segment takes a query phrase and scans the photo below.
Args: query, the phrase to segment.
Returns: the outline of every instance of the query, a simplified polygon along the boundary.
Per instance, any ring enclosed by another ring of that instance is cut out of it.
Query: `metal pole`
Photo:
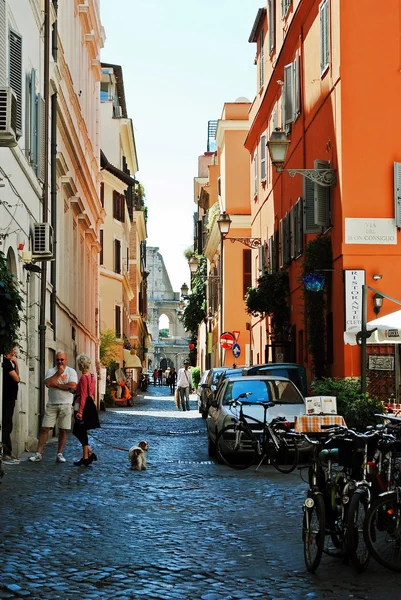
[[[366,377],[367,373],[366,365],[367,353],[367,340],[366,336],[367,326],[367,299],[368,285],[362,285],[362,301],[361,338],[361,393],[366,393],[367,383]]]

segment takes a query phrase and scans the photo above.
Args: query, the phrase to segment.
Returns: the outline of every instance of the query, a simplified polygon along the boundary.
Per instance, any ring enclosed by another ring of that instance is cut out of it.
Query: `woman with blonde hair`
[[[91,360],[86,354],[80,354],[77,358],[78,367],[82,374],[76,387],[76,397],[74,407],[74,421],[73,434],[82,443],[83,455],[79,461],[74,461],[74,465],[88,467],[92,462],[97,460],[97,456],[91,449],[89,445],[87,430],[92,429],[99,428],[100,426],[97,410],[94,401],[96,383],[94,375],[90,372]]]

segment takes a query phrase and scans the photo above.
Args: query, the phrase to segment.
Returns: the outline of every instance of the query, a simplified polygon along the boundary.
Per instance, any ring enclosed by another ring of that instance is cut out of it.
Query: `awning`
[[[371,336],[367,338],[367,344],[401,344],[401,310],[399,310],[371,321],[367,323],[366,328],[368,332],[372,332]],[[355,346],[357,343],[356,337],[361,328],[356,326],[345,332],[344,333],[344,342]]]

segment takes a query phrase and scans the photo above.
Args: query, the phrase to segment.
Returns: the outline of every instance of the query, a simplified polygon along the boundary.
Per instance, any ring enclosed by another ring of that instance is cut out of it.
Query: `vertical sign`
[[[362,287],[365,283],[365,270],[345,270],[345,331],[348,331],[350,328],[355,327],[361,328],[362,318]]]

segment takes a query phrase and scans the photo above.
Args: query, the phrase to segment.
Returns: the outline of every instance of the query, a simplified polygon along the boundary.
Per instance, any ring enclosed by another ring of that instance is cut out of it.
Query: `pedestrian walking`
[[[158,380],[159,386],[162,386],[163,384],[163,371],[161,367],[158,370]]]
[[[66,462],[63,452],[67,438],[67,432],[71,429],[72,403],[73,397],[71,392],[75,390],[78,380],[77,372],[72,368],[67,366],[67,359],[66,354],[59,349],[56,354],[56,366],[48,370],[45,375],[45,384],[48,389],[48,401],[45,412],[40,431],[37,452],[28,460],[35,462],[42,460],[42,452],[47,440],[49,431],[57,425],[59,429],[58,442],[58,450],[56,462],[61,463]]]
[[[187,358],[184,362],[184,367],[179,369],[177,376],[177,388],[180,394],[181,404],[183,411],[190,410],[189,399],[189,395],[192,391],[193,385],[191,372],[189,369],[190,362]]]
[[[2,438],[4,458],[4,462],[11,463],[19,463],[19,461],[12,453],[12,446],[11,435],[13,428],[13,418],[15,406],[18,395],[18,390],[20,379],[18,361],[16,358],[16,346],[9,353],[4,355],[2,364],[3,374],[3,383],[2,390],[3,394],[2,411]]]
[[[157,384],[158,376],[158,370],[156,369],[154,369],[153,374],[153,383],[156,387]]]
[[[76,388],[76,394],[74,406],[74,424],[72,433],[82,443],[82,457],[78,461],[74,461],[74,466],[83,466],[88,467],[93,461],[97,461],[97,457],[90,447],[88,440],[88,430],[99,428],[100,426],[97,410],[94,401],[96,385],[94,374],[90,372],[91,361],[89,356],[85,354],[80,354],[77,358],[77,364],[79,369],[82,373]]]
[[[170,372],[169,379],[170,391],[174,396],[175,390],[177,379],[177,373],[175,369],[175,367],[171,367]]]

